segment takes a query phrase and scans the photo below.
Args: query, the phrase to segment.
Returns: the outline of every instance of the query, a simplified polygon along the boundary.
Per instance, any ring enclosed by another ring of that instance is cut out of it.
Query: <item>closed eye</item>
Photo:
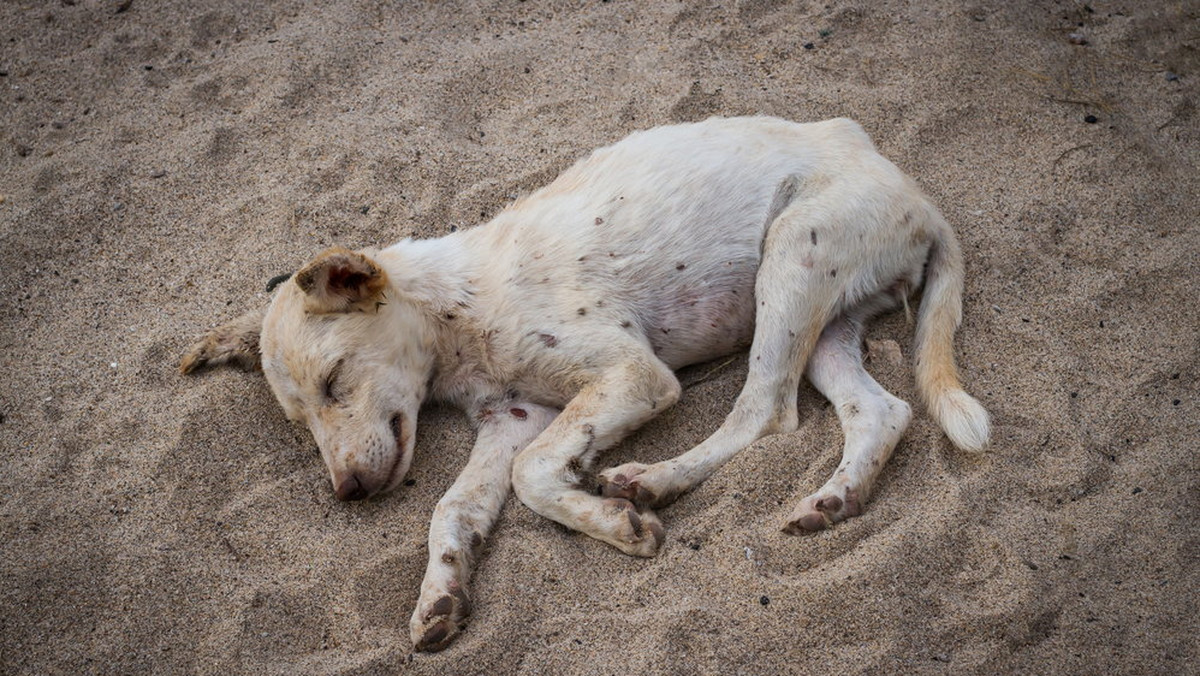
[[[333,367],[325,377],[323,387],[323,395],[326,400],[333,403],[338,403],[346,393],[337,389],[338,379],[341,374],[345,359],[340,359]]]

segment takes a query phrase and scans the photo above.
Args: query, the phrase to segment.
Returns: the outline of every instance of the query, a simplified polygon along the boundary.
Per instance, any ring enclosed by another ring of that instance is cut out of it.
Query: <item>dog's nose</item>
[[[356,475],[351,474],[335,487],[335,495],[339,500],[346,501],[351,501],[364,499],[368,496],[368,492],[363,486]]]

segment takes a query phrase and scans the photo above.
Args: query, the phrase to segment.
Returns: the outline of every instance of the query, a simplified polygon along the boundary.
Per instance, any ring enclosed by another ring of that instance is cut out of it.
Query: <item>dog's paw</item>
[[[446,648],[465,625],[472,609],[466,591],[455,584],[450,592],[441,595],[423,594],[410,624],[410,632],[415,652],[437,652]],[[432,597],[426,601],[426,596]]]
[[[611,520],[612,528],[611,537],[602,538],[628,555],[643,557],[654,557],[665,541],[665,530],[656,515],[648,510],[639,511],[632,502],[622,498],[610,498],[603,501],[605,505],[604,511]]]
[[[259,337],[265,309],[258,309],[250,312],[230,322],[211,330],[202,338],[191,345],[181,359],[179,369],[182,374],[189,374],[207,366],[228,363],[236,364],[248,371],[260,369]]]
[[[800,535],[818,532],[848,518],[862,515],[862,501],[857,490],[836,488],[838,489],[824,489],[803,499],[782,531],[789,535]]]
[[[649,466],[639,463],[628,463],[602,472],[598,475],[600,495],[610,498],[622,498],[641,508],[656,508],[664,506],[673,501],[676,496],[657,481],[657,473],[654,466]]]

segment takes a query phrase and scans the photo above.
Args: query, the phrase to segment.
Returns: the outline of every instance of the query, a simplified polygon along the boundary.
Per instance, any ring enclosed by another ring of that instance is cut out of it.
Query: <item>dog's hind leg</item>
[[[794,431],[798,426],[797,395],[805,365],[827,323],[834,317],[844,289],[856,275],[854,255],[839,254],[831,232],[843,226],[844,212],[828,189],[809,199],[798,199],[781,212],[768,231],[756,284],[756,330],[749,358],[749,370],[746,384],[720,429],[699,445],[676,458],[651,465],[631,463],[606,470],[599,475],[602,494],[652,507],[667,504],[708,477],[746,446],[765,435]]]
[[[435,508],[428,539],[429,560],[416,607],[410,622],[411,636],[415,650],[429,652],[444,649],[465,623],[471,611],[467,585],[483,544],[509,493],[512,459],[550,424],[558,410],[530,404],[509,402],[492,410],[484,410],[477,440],[466,467]]]
[[[862,362],[861,341],[862,323],[861,319],[841,317],[824,330],[807,370],[810,381],[834,406],[842,425],[845,441],[842,460],[834,474],[819,491],[805,498],[793,513],[783,530],[791,535],[821,530],[837,522],[860,514],[875,480],[907,427],[911,417],[911,406],[884,390],[865,370]]]

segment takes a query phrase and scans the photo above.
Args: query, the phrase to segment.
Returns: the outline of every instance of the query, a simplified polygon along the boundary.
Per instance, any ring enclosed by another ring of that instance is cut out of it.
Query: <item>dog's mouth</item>
[[[396,474],[401,466],[406,452],[407,442],[405,416],[398,412],[393,415],[388,423],[394,439],[395,447],[395,457],[386,480],[383,485],[385,490],[390,490],[397,478]]]

